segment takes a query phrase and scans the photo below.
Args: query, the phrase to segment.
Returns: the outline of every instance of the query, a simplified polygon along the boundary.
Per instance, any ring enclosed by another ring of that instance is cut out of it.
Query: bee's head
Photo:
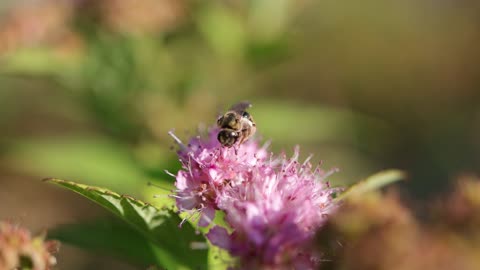
[[[227,147],[232,147],[237,141],[239,137],[239,133],[233,130],[229,129],[224,129],[219,132],[217,137],[219,142],[224,146]]]

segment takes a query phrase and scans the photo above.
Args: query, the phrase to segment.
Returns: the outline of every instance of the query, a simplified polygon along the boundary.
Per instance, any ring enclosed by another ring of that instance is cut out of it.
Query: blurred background
[[[453,180],[461,174],[479,174],[480,154],[480,6],[479,1],[459,0],[382,1],[244,0],[201,1],[197,0],[1,0],[0,9],[0,218],[16,221],[35,231],[105,215],[105,212],[79,197],[41,182],[45,177],[57,177],[105,187],[155,203],[151,195],[166,192],[146,185],[149,180],[168,188],[174,181],[162,171],[176,171],[180,167],[167,132],[172,129],[185,142],[201,125],[212,126],[219,114],[240,99],[253,102],[252,114],[257,123],[259,137],[272,141],[271,150],[291,153],[294,145],[300,144],[304,157],[313,152],[315,162],[324,161],[324,168],[338,167],[341,171],[331,177],[333,185],[344,185],[353,183],[377,171],[388,168],[405,169],[411,178],[400,186],[402,193],[417,202],[436,196],[449,189]],[[61,269],[137,269],[112,259],[64,245],[58,258]]]

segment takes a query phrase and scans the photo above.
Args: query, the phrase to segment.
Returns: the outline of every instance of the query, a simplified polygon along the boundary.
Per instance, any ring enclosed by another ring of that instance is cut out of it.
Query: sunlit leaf
[[[162,267],[169,269],[179,269],[179,267],[186,267],[192,269],[206,269],[208,252],[208,249],[192,249],[192,245],[199,243],[205,244],[205,238],[199,234],[196,234],[194,228],[190,225],[186,223],[180,229],[178,226],[182,220],[172,210],[166,209],[158,209],[151,205],[128,196],[120,195],[107,189],[85,185],[58,179],[46,179],[46,181],[60,186],[75,192],[89,199],[110,211],[123,220],[155,244],[158,248],[156,255],[160,262]]]
[[[406,173],[400,170],[391,169],[393,170],[387,170],[379,172],[355,184],[339,195],[335,200],[342,200],[348,197],[356,196],[372,191],[376,190],[393,183],[402,180],[406,179]]]
[[[230,268],[233,266],[235,261],[228,252],[227,250],[220,248],[209,243],[210,244],[209,249],[209,269],[212,270],[222,270]]]

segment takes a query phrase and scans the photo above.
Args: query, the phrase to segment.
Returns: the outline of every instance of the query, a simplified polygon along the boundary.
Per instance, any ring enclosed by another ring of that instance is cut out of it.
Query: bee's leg
[[[243,129],[240,131],[242,134],[242,135],[238,144],[239,145],[241,145],[246,139],[248,134],[246,133],[248,133],[248,129]]]
[[[240,139],[240,140],[237,145],[239,146],[244,142],[245,138],[243,135]]]
[[[234,145],[233,147],[234,149],[235,155],[239,155],[238,154],[239,143],[238,145]]]

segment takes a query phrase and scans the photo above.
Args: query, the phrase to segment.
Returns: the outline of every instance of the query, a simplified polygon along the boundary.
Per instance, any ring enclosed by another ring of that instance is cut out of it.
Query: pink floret
[[[182,169],[177,173],[175,185],[177,189],[175,195],[177,206],[180,211],[189,211],[193,213],[200,213],[200,226],[207,226],[214,217],[214,209],[219,209],[217,203],[218,199],[217,196],[227,185],[232,186],[247,180],[249,177],[251,169],[267,157],[266,147],[260,148],[256,142],[252,140],[247,141],[239,148],[226,148],[221,146],[217,139],[218,129],[212,129],[206,138],[198,136],[194,138],[186,145],[182,144],[181,141],[172,134],[179,144],[181,148],[178,152],[179,157],[182,164]]]

